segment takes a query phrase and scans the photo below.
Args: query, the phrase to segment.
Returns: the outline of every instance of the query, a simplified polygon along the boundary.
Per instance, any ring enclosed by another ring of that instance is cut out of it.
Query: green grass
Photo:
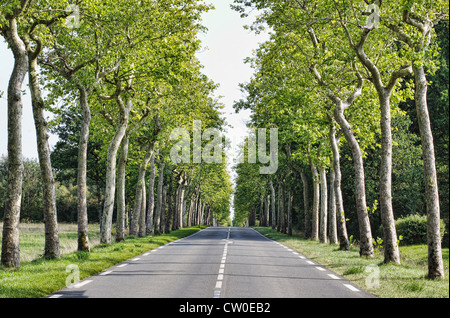
[[[427,279],[427,245],[400,246],[401,265],[383,264],[383,257],[382,252],[378,251],[373,259],[364,258],[359,256],[359,249],[353,248],[349,251],[340,251],[337,246],[304,239],[298,236],[289,236],[265,227],[254,227],[258,231],[268,237],[294,249],[369,292],[379,297],[388,298],[449,298],[449,248],[442,249],[445,273],[445,279],[433,280]],[[379,280],[371,279],[379,274]]]
[[[66,286],[66,280],[70,274],[70,271],[66,271],[69,265],[76,265],[79,269],[80,280],[98,273],[116,264],[175,240],[192,234],[206,227],[202,226],[200,227],[191,227],[173,231],[168,234],[164,234],[156,236],[149,236],[142,238],[127,237],[124,242],[109,244],[99,244],[91,248],[91,253],[83,252],[72,252],[62,255],[60,259],[52,260],[47,260],[42,258],[38,258],[34,260],[22,262],[20,270],[0,269],[0,298],[34,298],[43,297],[57,291]],[[24,235],[21,239],[25,245],[37,245],[38,238],[32,242],[26,242],[25,238],[31,238]],[[36,247],[30,247],[31,251],[37,249]]]
[[[44,251],[44,247],[45,239],[43,234],[44,232],[44,223],[21,223],[19,226],[19,232],[20,238],[19,245],[21,262],[26,262],[34,260],[42,256]],[[66,254],[77,250],[77,224],[63,223],[59,223],[58,225],[60,248],[61,254]],[[88,227],[89,235],[89,239],[91,246],[99,244],[100,231],[99,224],[89,224]],[[2,224],[0,221],[0,241],[2,237]]]

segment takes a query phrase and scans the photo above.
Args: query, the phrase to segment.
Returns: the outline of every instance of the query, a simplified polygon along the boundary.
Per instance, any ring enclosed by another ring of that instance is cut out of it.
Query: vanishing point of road
[[[364,298],[375,297],[329,270],[288,247],[267,238],[250,228],[220,227],[209,227],[185,238],[167,244],[112,267],[99,274],[78,282],[51,295],[52,298],[214,298]]]

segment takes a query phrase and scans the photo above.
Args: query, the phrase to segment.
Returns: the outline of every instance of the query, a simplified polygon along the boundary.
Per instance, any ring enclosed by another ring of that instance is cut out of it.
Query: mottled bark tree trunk
[[[7,267],[11,267],[20,268],[19,239],[19,226],[22,192],[23,167],[22,160],[22,114],[23,110],[22,95],[22,87],[28,68],[28,58],[25,45],[18,35],[16,18],[9,19],[9,25],[2,33],[11,49],[14,56],[14,67],[9,81],[7,95],[8,115],[8,180],[5,209],[4,213],[3,222],[1,264]]]
[[[275,197],[275,191],[274,189],[272,180],[270,178],[269,182],[271,194],[271,214],[272,212],[271,219],[271,223],[272,229],[275,229],[276,223],[276,216]]]
[[[154,226],[155,230],[155,234],[159,234],[161,233],[160,226],[160,218],[162,203],[162,195],[164,180],[163,181],[164,174],[165,162],[161,161],[159,165],[158,190],[157,188],[157,200],[155,213],[154,220],[155,225]]]
[[[118,149],[125,134],[127,129],[129,112],[132,106],[131,100],[127,100],[127,105],[124,104],[120,95],[117,95],[116,100],[121,113],[120,122],[117,128],[114,136],[109,145],[107,153],[106,181],[105,194],[105,199],[102,220],[102,226],[100,236],[100,243],[111,243],[111,231],[113,215],[116,181],[116,165]]]
[[[319,238],[320,242],[325,243],[327,242],[327,231],[328,209],[328,193],[327,184],[326,171],[324,167],[320,166],[319,165],[320,181],[320,201],[321,199],[320,208],[319,231]]]
[[[392,204],[392,136],[391,127],[390,104],[389,100],[391,95],[389,91],[383,93],[379,93],[380,106],[381,110],[381,152],[380,175],[380,209],[381,221],[383,229],[383,238],[384,260],[385,263],[394,262],[392,263],[400,264],[400,257],[397,240],[394,215]]]
[[[88,91],[81,85],[78,86],[81,112],[82,112],[82,119],[78,146],[77,171],[77,201],[78,243],[78,251],[90,251],[90,247],[88,235],[87,196],[86,198],[87,186],[87,156],[89,133],[89,128],[91,120],[91,115],[88,100]]]
[[[445,276],[444,271],[441,246],[440,223],[440,208],[436,169],[434,147],[433,137],[429,118],[427,100],[427,82],[425,72],[422,65],[414,65],[413,67],[415,82],[415,100],[418,120],[421,137],[422,151],[422,156],[424,164],[425,188],[427,211],[427,231],[428,253],[428,277],[432,279],[441,278]]]
[[[288,199],[287,218],[288,227],[287,234],[290,236],[292,236],[292,231],[293,227],[292,220],[292,213],[293,195],[293,191],[291,187],[289,190]]]
[[[350,125],[344,116],[344,108],[342,103],[338,103],[334,111],[334,117],[341,128],[352,153],[355,178],[355,189],[356,209],[358,220],[360,235],[360,256],[374,257],[374,254],[371,229],[367,209],[365,191],[365,183],[364,168],[361,149],[353,133]],[[341,201],[337,201],[338,214],[342,211],[343,206],[339,207]],[[340,176],[336,178],[338,183],[340,180]],[[335,194],[339,197],[339,192]]]
[[[126,171],[126,165],[128,156],[129,142],[129,137],[127,132],[122,140],[121,147],[121,152],[118,163],[118,169],[117,192],[117,210],[116,233],[116,241],[120,242],[124,241],[125,237],[125,228],[126,222],[125,218],[126,212],[126,195],[125,191]]]
[[[304,234],[305,238],[310,238],[311,236],[311,214],[309,202],[309,188],[308,179],[304,170],[300,168],[300,174],[302,182],[303,188],[303,194],[304,216]]]
[[[332,167],[329,174],[329,183],[328,190],[329,188],[328,201],[328,235],[330,244],[338,244],[337,228],[336,211],[335,189],[334,188],[335,173]]]
[[[146,215],[147,219],[146,222],[146,235],[150,235],[154,233],[154,215],[155,201],[154,188],[156,173],[155,158],[155,154],[153,151],[150,161],[150,174],[148,186],[148,194],[146,211]]]
[[[313,179],[313,201],[312,216],[311,239],[314,240],[319,240],[319,219],[320,197],[320,186],[319,175],[317,169],[317,167],[311,161],[310,165],[312,173]]]
[[[333,182],[329,184],[334,190],[334,200],[336,212],[335,213],[335,220],[337,224],[337,228],[338,238],[340,246],[340,250],[349,250],[349,245],[345,216],[342,194],[341,187],[341,180],[342,178],[340,166],[340,157],[338,145],[338,138],[336,137],[334,124],[332,123],[330,126],[329,138],[332,150],[333,156],[333,163],[332,161],[333,169],[332,176]],[[332,118],[329,119],[332,121]]]
[[[38,155],[41,173],[43,188],[43,212],[45,228],[45,237],[44,258],[59,258],[60,254],[56,204],[55,185],[50,157],[50,148],[48,142],[49,137],[46,119],[44,113],[44,103],[39,85],[37,60],[42,48],[40,42],[37,43],[35,51],[32,49],[28,39],[26,45],[28,53],[28,62],[29,86],[31,94],[32,107],[36,133]]]
[[[141,237],[145,237],[146,235],[146,213],[145,215],[146,209],[146,192],[145,179],[142,185],[142,195],[140,208],[141,210],[139,214],[140,215],[139,226],[138,236]]]
[[[145,153],[144,157],[139,166],[138,176],[135,197],[134,207],[132,216],[131,221],[130,230],[130,235],[137,236],[139,229],[139,223],[141,219],[141,214],[144,206],[143,205],[143,201],[145,193],[144,193],[143,189],[145,189],[145,181],[146,169],[149,162],[153,153],[153,145],[148,145],[143,149]]]

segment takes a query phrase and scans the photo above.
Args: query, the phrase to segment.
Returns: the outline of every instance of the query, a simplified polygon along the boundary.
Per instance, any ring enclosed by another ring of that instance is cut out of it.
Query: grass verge
[[[154,236],[149,236],[141,238],[127,237],[124,242],[108,244],[99,244],[93,247],[90,253],[86,252],[74,252],[62,255],[60,259],[50,260],[40,258],[22,263],[20,270],[11,270],[0,267],[0,298],[37,298],[46,296],[57,291],[66,286],[66,280],[69,274],[66,270],[67,266],[74,264],[79,267],[80,280],[96,274],[116,264],[178,239],[188,236],[206,227],[207,226],[196,226],[172,231],[171,233]]]
[[[442,249],[445,273],[445,279],[432,280],[426,279],[427,271],[427,245],[400,246],[401,265],[383,264],[383,257],[382,252],[378,251],[373,259],[359,257],[359,249],[353,248],[349,251],[340,251],[337,245],[331,245],[309,240],[296,236],[289,236],[266,227],[255,227],[254,229],[271,239],[282,243],[301,253],[376,296],[386,298],[449,298],[449,248]]]

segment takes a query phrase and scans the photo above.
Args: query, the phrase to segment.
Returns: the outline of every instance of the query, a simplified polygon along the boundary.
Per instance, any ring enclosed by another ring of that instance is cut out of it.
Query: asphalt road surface
[[[114,266],[99,274],[78,282],[51,295],[51,298],[164,298],[333,298],[363,298],[374,297],[331,271],[285,246],[269,239],[249,228],[210,227],[185,238],[170,243]]]

